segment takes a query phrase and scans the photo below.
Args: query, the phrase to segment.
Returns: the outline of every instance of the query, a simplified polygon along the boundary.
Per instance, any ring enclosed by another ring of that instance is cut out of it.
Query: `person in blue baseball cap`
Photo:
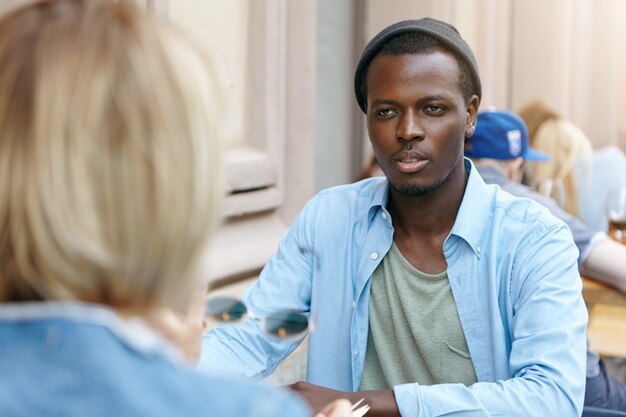
[[[527,160],[544,161],[550,160],[548,155],[530,147],[527,129],[523,119],[513,112],[492,110],[479,113],[477,117],[477,128],[472,136],[468,138],[470,144],[466,147],[465,155],[474,158],[486,158],[508,160],[520,157]]]
[[[529,146],[528,131],[522,118],[512,112],[491,110],[479,113],[477,117],[477,127],[473,135],[466,139],[465,156],[475,159],[486,159],[508,162],[498,164],[501,168],[505,168],[506,176],[518,183],[522,181],[524,161],[528,160],[537,161],[549,161],[549,156]]]
[[[474,134],[466,139],[465,156],[472,160],[483,180],[488,184],[495,184],[514,196],[530,198],[544,205],[552,214],[565,222],[569,227],[579,251],[579,266],[582,273],[589,277],[608,283],[626,292],[626,284],[621,271],[626,270],[626,247],[607,238],[604,233],[596,233],[581,221],[561,208],[555,200],[544,196],[521,182],[524,160],[543,161],[550,160],[547,155],[530,147],[527,129],[523,119],[515,113],[507,111],[490,110],[477,114],[477,124]],[[585,401],[585,406],[626,411],[626,384],[615,379],[607,374],[604,363],[595,352],[588,350]]]

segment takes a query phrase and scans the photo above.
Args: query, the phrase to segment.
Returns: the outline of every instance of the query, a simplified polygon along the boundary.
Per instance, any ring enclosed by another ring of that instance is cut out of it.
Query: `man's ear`
[[[468,138],[472,136],[475,130],[476,126],[477,116],[479,105],[479,101],[478,96],[474,95],[470,99],[467,104],[466,111],[466,118],[465,137]]]

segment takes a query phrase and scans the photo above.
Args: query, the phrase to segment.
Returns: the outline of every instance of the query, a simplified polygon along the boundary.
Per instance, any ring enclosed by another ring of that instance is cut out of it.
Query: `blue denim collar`
[[[145,354],[161,356],[171,361],[178,363],[182,362],[182,356],[174,346],[153,329],[142,319],[138,317],[124,319],[118,315],[114,309],[104,305],[67,300],[69,301],[26,302],[0,304],[0,323],[16,323],[32,321],[50,320],[70,322],[78,324],[98,326],[106,328],[125,344],[135,350]]]

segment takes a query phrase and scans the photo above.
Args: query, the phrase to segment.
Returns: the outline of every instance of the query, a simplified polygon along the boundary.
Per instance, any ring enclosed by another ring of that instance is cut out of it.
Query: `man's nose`
[[[423,130],[418,116],[416,112],[412,108],[411,110],[403,112],[399,120],[397,127],[396,136],[398,140],[405,142],[410,142],[417,139],[418,140],[422,139],[424,136]]]

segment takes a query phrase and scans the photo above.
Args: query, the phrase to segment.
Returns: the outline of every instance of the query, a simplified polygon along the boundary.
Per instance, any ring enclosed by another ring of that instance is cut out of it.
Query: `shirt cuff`
[[[421,405],[421,401],[419,385],[418,383],[411,383],[409,384],[397,385],[393,387],[395,397],[401,416],[406,417],[420,416]]]

